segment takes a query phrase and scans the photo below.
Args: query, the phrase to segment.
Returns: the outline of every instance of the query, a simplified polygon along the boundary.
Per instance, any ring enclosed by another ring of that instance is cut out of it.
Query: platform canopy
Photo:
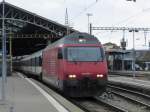
[[[12,39],[12,52],[13,56],[17,56],[22,55],[29,54],[45,47],[46,46],[48,41],[51,42],[53,42],[61,38],[67,34],[67,27],[54,21],[48,19],[34,13],[28,11],[24,9],[18,7],[6,2],[4,2],[5,12],[5,28],[7,40],[7,50],[9,54],[9,44]],[[3,37],[1,36],[2,34],[1,32],[2,28],[2,10],[3,2],[0,2],[0,37]],[[75,32],[77,31],[70,28],[70,33]]]

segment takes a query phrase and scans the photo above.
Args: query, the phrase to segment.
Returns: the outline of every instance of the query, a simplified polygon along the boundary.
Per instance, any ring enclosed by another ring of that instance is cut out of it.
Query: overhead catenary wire
[[[83,14],[88,10],[94,6],[94,5],[98,3],[98,0],[95,0],[95,1],[87,6],[80,12],[75,16],[74,15],[73,20],[75,20]]]
[[[144,11],[143,10],[129,17],[128,17],[123,20],[122,20],[112,25],[112,27],[116,26],[116,25],[119,25],[126,22],[128,22],[129,20],[132,20],[133,21],[133,19],[136,19],[138,16],[141,16],[141,14],[144,14],[146,11]],[[144,31],[145,46],[146,46],[146,42],[148,37],[147,35],[149,33],[149,31],[146,31],[146,34],[145,34],[145,31]],[[108,32],[105,33],[105,36],[107,36],[107,35],[109,36],[111,34]],[[99,33],[102,33],[102,32],[97,32],[95,35],[98,35]],[[111,32],[111,31],[110,31]],[[145,36],[146,35],[146,36]]]
[[[117,24],[117,26],[123,24],[123,23],[131,21],[132,20],[133,22],[135,18],[136,20],[138,16],[143,16],[140,14],[143,14],[149,11],[150,11],[150,8],[145,8],[147,9],[142,9],[142,10],[126,18],[118,22],[115,22],[117,23],[110,25],[113,27],[115,27]],[[98,34],[102,32],[100,32],[95,33]]]
[[[144,12],[142,11],[143,12],[139,12],[133,15],[122,20],[114,24],[112,24],[112,27],[116,27],[114,26],[119,25],[128,21],[132,19],[137,17],[138,16],[142,13]],[[102,32],[97,32],[96,35],[100,33]]]

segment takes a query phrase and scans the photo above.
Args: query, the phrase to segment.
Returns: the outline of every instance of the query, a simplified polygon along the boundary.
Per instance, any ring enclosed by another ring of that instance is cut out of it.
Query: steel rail
[[[112,90],[111,92],[114,94],[124,98],[125,99],[132,101],[132,102],[140,104],[149,108],[150,108],[150,104],[148,104],[143,101],[138,100],[129,96],[122,94]],[[123,91],[127,92],[127,94],[135,95],[133,94],[135,94],[145,99],[146,101],[146,99],[150,99],[150,96],[148,95],[146,95],[142,93],[137,92],[130,90],[125,89],[123,88],[112,86],[109,85],[108,87],[114,88],[119,90],[120,92],[120,90]]]
[[[119,96],[124,98],[125,99],[129,100],[137,104],[139,104],[147,107],[150,108],[150,105],[143,102],[135,99],[128,96],[123,95],[120,93],[115,92],[113,91],[112,93]]]
[[[134,94],[139,95],[146,98],[150,99],[150,95],[145,94],[135,91],[126,89],[121,87],[116,86],[112,85],[114,86],[110,85],[108,85],[106,86],[114,89],[117,89],[128,92]]]
[[[93,112],[88,109],[86,108],[88,107],[84,106],[76,101],[77,100],[73,100],[69,98],[67,98],[67,99],[80,108],[86,112]]]
[[[117,112],[130,112],[127,110],[112,104],[104,100],[103,100],[99,97],[95,97],[95,99],[102,103],[103,103],[103,104],[115,109],[116,111]]]
[[[88,100],[88,102],[89,102],[93,103],[93,102],[100,106],[104,106],[107,108],[111,108],[113,112],[127,112],[129,111],[116,106],[104,101],[97,97],[95,97],[92,99],[96,101],[92,101]],[[81,101],[71,100],[72,102],[83,110],[85,110],[87,112],[93,112],[93,110],[88,109],[88,105],[86,106],[80,103],[79,102]],[[82,102],[84,102],[83,100]],[[90,104],[91,103],[89,103],[89,104]],[[102,104],[103,104],[104,105],[102,105]],[[111,110],[110,109],[110,111],[111,111]]]

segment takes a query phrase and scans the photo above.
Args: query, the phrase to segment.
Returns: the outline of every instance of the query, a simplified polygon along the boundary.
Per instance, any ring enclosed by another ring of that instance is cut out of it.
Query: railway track
[[[120,108],[114,105],[102,100],[102,99],[98,97],[93,97],[95,98],[84,98],[80,99],[76,100],[78,99],[73,99],[72,101],[75,105],[79,106],[79,107],[87,112],[128,112],[127,110]]]
[[[135,112],[133,111],[143,112],[149,112],[150,110],[150,96],[146,94],[141,93],[136,91],[130,90],[115,86],[108,85],[108,88],[111,89],[111,95],[112,93],[114,98],[115,96],[114,101],[115,99],[119,99],[121,100],[120,103],[118,106],[122,107],[122,108],[128,108],[126,109],[132,112],[132,111]],[[125,107],[123,107],[120,105],[121,103],[123,105],[122,101],[126,102],[129,104],[124,103],[124,106]],[[115,100],[114,103],[115,104],[116,104]],[[113,100],[112,101],[113,103]]]

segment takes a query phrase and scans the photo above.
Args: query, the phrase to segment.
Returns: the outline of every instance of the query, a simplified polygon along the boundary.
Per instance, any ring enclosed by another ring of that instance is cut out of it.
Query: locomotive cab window
[[[97,47],[68,47],[67,50],[67,60],[70,61],[103,61],[103,56],[101,48]]]

